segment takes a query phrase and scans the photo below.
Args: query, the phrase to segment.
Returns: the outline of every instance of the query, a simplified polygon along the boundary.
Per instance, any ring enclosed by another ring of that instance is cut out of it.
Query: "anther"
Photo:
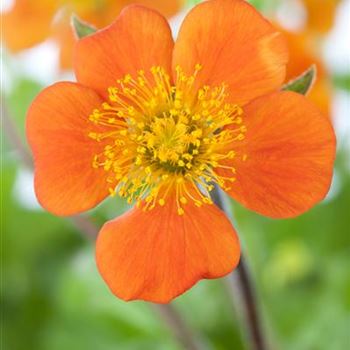
[[[151,68],[151,78],[142,70],[138,71],[136,77],[129,74],[118,80],[116,86],[108,88],[109,100],[103,103],[100,108],[92,111],[88,118],[92,125],[99,125],[98,129],[92,129],[88,136],[99,143],[103,140],[99,153],[93,156],[91,165],[95,169],[101,168],[109,172],[106,180],[110,185],[118,184],[117,189],[109,188],[111,196],[118,194],[130,203],[134,202],[144,210],[152,210],[157,204],[162,207],[170,197],[173,188],[176,192],[175,198],[178,215],[184,215],[185,210],[181,207],[191,200],[197,207],[212,203],[209,192],[213,190],[215,183],[225,189],[234,181],[235,168],[224,163],[224,160],[235,159],[236,151],[227,149],[235,142],[244,139],[246,131],[242,116],[243,111],[239,106],[227,102],[228,91],[225,83],[213,87],[206,85],[198,89],[196,94],[192,89],[198,72],[203,68],[200,64],[195,64],[192,75],[188,75],[177,65],[175,83],[171,86],[171,79],[164,68],[157,66]],[[226,169],[233,175],[219,176],[214,168]],[[247,154],[239,155],[244,162],[247,158]],[[203,189],[202,195],[198,185]],[[157,196],[162,193],[161,199]],[[191,186],[195,191],[190,190]]]

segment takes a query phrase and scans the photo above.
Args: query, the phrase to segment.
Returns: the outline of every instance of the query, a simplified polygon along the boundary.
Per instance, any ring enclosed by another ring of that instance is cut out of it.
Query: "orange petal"
[[[293,79],[309,68],[311,65],[315,64],[317,67],[317,79],[326,75],[327,73],[324,65],[322,61],[316,53],[318,49],[316,44],[314,38],[310,32],[292,32],[288,31],[283,28],[279,27],[285,38],[289,49],[289,61],[287,65],[286,76],[286,81]]]
[[[308,94],[308,98],[317,105],[324,114],[328,115],[330,114],[332,87],[329,75],[324,64],[317,55],[318,49],[315,43],[314,37],[307,31],[299,33],[289,32],[286,30],[281,29],[288,44],[290,54],[290,58],[287,66],[286,77],[286,83],[290,80],[294,79],[308,69],[311,65],[315,64],[317,69],[317,78],[311,90]]]
[[[198,74],[199,84],[219,85],[223,82],[229,84],[231,102],[243,104],[254,98],[275,90],[283,83],[285,74],[285,66],[287,62],[287,50],[285,42],[281,36],[271,24],[266,20],[250,5],[246,1],[236,0],[210,0],[200,4],[191,11],[184,21],[174,48],[173,69],[179,64],[187,74],[192,74],[196,63],[202,64],[203,68]]]
[[[168,18],[176,14],[181,8],[185,3],[185,0],[139,0],[138,3],[144,6],[154,9],[158,11],[163,15]],[[134,1],[128,0],[128,3],[132,3]]]
[[[168,23],[161,15],[154,11],[137,5],[133,5],[126,8],[111,26],[79,41],[76,47],[76,53],[74,65],[77,78],[79,82],[94,89],[99,91],[102,95],[106,96],[107,88],[115,85],[116,79],[120,78],[126,74],[136,74],[137,70],[143,69],[147,72],[152,66],[159,65],[170,71],[170,65],[173,46],[173,41]]]
[[[153,210],[145,212],[138,208],[133,209],[122,216],[104,225],[97,240],[96,255],[97,263],[100,273],[114,294],[125,300],[139,299],[161,303],[166,303],[187,290],[199,280],[205,278],[215,278],[223,276],[232,271],[238,263],[240,252],[238,239],[232,225],[223,212],[213,205],[204,205],[199,208],[192,203],[188,203],[185,207],[185,212],[183,216],[178,215],[175,201],[171,200],[163,207],[156,206]]]
[[[315,82],[311,90],[307,95],[308,99],[314,103],[320,110],[323,113],[327,116],[331,116],[331,107],[332,91],[333,89],[331,81],[328,77],[317,77]]]
[[[59,58],[60,68],[64,70],[66,70],[71,69],[72,63],[73,50],[74,40],[75,40],[73,36],[70,33],[66,35],[63,34],[60,38],[59,44],[60,46]],[[65,37],[67,41],[63,41],[64,36]]]
[[[10,50],[14,52],[34,46],[47,38],[50,32],[50,26],[56,7],[55,1],[49,1],[15,0],[12,8],[7,12],[1,14],[2,18],[3,36],[5,44]]]
[[[70,24],[70,15],[74,12],[82,19],[98,28],[104,27],[110,24],[119,14],[124,7],[135,2],[131,0],[121,0],[117,1],[113,0],[107,0],[103,6],[96,6],[96,4],[92,2],[84,2],[76,4],[66,4],[64,10],[60,13],[61,18],[56,19],[54,27],[54,36],[57,40],[61,49],[60,52],[60,62],[61,68],[66,69],[71,67],[73,63],[73,50],[75,39]],[[165,16],[169,17],[175,14],[180,9],[183,4],[183,0],[140,0],[138,3],[158,11]]]
[[[35,191],[40,204],[49,211],[57,215],[70,215],[90,209],[104,199],[108,193],[108,188],[106,180],[107,172],[100,169],[92,169],[92,163],[94,154],[101,152],[101,144],[88,137],[90,124],[88,118],[94,108],[98,107],[102,102],[95,92],[87,88],[74,83],[62,82],[51,86],[41,92],[32,104],[29,110],[27,120],[27,137],[33,153],[35,165]]]
[[[71,20],[67,18],[56,22],[53,28],[53,36],[56,40],[58,44],[60,49],[59,56],[59,60],[61,69],[71,69],[73,62],[73,48],[77,40],[74,36],[72,29],[69,22]]]
[[[237,179],[229,193],[235,199],[250,209],[266,216],[276,218],[293,217],[306,211],[324,198],[329,189],[335,155],[335,136],[328,118],[321,114],[318,109],[303,96],[292,92],[280,92],[258,99],[247,105],[244,111],[247,129],[246,138],[244,144],[240,149],[236,147],[238,156],[235,160],[236,175]]]
[[[335,15],[337,7],[341,0],[322,0],[322,9],[320,12],[320,4],[319,0],[302,0],[306,8],[307,16],[307,27],[312,30],[321,34],[325,34],[333,27],[334,23]]]

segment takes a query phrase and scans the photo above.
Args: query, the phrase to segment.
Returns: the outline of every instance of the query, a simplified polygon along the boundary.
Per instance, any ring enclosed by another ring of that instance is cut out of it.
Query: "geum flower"
[[[17,52],[35,45],[51,37],[56,41],[60,49],[60,67],[66,69],[71,67],[73,46],[75,41],[70,25],[70,16],[72,12],[76,13],[78,16],[99,28],[101,28],[111,23],[124,7],[136,2],[143,5],[151,7],[159,11],[165,16],[170,17],[176,14],[182,6],[184,0],[73,0],[14,0],[13,5],[9,10],[2,14],[4,42],[9,49],[13,52]]]
[[[295,93],[278,91],[284,79],[287,60],[286,46],[282,37],[252,6],[241,0],[211,0],[196,6],[184,20],[175,45],[167,21],[158,12],[139,6],[127,7],[111,26],[79,41],[77,45],[74,65],[78,83],[62,82],[48,87],[34,101],[28,113],[27,136],[35,159],[35,189],[39,201],[44,208],[57,215],[72,215],[94,207],[109,195],[118,195],[135,204],[134,208],[103,226],[97,239],[96,257],[99,271],[114,294],[125,300],[140,299],[162,303],[167,303],[203,278],[211,279],[226,275],[236,267],[240,254],[239,242],[235,231],[225,214],[213,204],[210,194],[215,184],[249,209],[273,218],[293,217],[306,211],[323,198],[329,189],[335,150],[335,138],[329,119],[302,96]]]

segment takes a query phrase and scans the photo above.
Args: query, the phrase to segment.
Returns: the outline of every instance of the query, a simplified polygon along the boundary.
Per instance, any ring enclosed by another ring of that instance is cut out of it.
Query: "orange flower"
[[[335,12],[340,0],[303,0],[304,5],[306,10],[307,18],[307,23],[306,25],[308,29],[316,32],[322,34],[326,33],[333,27],[334,21]]]
[[[139,299],[165,303],[184,292],[202,278],[215,278],[229,274],[238,263],[240,251],[237,235],[225,214],[212,203],[210,193],[216,184],[248,208],[274,218],[294,217],[308,210],[326,195],[330,184],[335,151],[335,139],[331,123],[306,98],[295,93],[278,91],[284,80],[287,57],[286,45],[280,34],[252,6],[241,0],[210,0],[195,7],[184,21],[175,45],[168,24],[160,14],[140,6],[128,6],[111,26],[79,41],[77,45],[74,66],[78,83],[62,82],[47,88],[34,101],[28,113],[27,136],[35,159],[35,188],[38,199],[44,208],[58,215],[71,215],[94,207],[110,194],[123,197],[136,206],[120,217],[105,224],[98,236],[96,254],[99,271],[114,294],[125,300]]]
[[[318,106],[325,115],[329,115],[330,113],[332,86],[327,70],[323,63],[316,54],[319,49],[318,47],[314,47],[315,41],[308,31],[304,32],[296,33],[281,29],[287,41],[290,54],[289,61],[287,65],[286,76],[286,82],[300,75],[312,65],[315,64],[317,69],[317,78],[311,90],[308,94],[308,98]]]
[[[60,63],[62,68],[70,68],[72,60],[72,52],[75,40],[70,25],[70,14],[75,12],[78,16],[99,28],[103,27],[111,23],[124,7],[135,2],[151,7],[159,11],[164,15],[169,17],[175,14],[182,6],[184,0],[75,0],[15,0],[13,8],[9,12],[2,14],[4,42],[11,51],[16,52],[33,46],[43,41],[51,36],[57,41],[60,47]],[[55,21],[52,27],[53,18],[57,12],[63,5],[63,10]]]

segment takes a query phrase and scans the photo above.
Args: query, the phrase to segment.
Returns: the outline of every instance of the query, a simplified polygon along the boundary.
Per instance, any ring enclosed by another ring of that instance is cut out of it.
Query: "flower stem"
[[[201,348],[196,340],[196,337],[191,333],[190,329],[183,320],[181,316],[171,304],[154,304],[155,308],[167,324],[169,328],[172,332],[174,337],[178,340],[180,344],[182,344],[184,349],[189,350],[200,350]]]
[[[16,128],[13,120],[9,113],[8,109],[3,100],[1,106],[1,118],[4,135],[12,145],[13,149],[17,152],[26,167],[32,167],[32,160],[29,152],[28,151],[26,146]]]
[[[257,306],[256,297],[245,258],[242,254],[241,256],[240,262],[237,268],[238,276],[240,283],[241,291],[245,304],[247,316],[247,322],[248,322],[252,347],[255,350],[266,350],[267,348],[266,342],[262,328]]]
[[[238,287],[245,311],[246,325],[251,346],[251,350],[267,350],[266,338],[265,340],[263,329],[259,315],[255,291],[245,257],[243,252],[241,252],[240,262],[235,272],[236,272],[238,279]],[[216,187],[211,193],[214,201],[217,206],[226,213],[232,222],[232,213],[228,203],[223,196],[221,190]]]
[[[163,319],[167,324],[174,336],[185,349],[192,350],[201,350],[194,336],[178,311],[172,305],[158,305],[154,304]],[[33,167],[32,158],[25,144],[19,134],[6,106],[2,103],[1,111],[2,121],[4,133],[14,149],[18,152],[25,166],[32,170]],[[96,239],[99,229],[92,219],[87,216],[77,215],[69,217],[69,218],[82,235],[89,239],[94,241]]]

